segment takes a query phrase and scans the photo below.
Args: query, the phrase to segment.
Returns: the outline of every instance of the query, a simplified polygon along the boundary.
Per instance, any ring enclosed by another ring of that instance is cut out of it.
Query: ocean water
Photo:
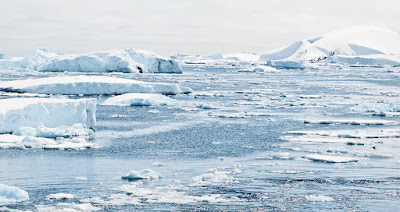
[[[194,94],[169,96],[179,101],[176,105],[140,107],[103,106],[100,104],[110,96],[98,96],[97,125],[93,141],[99,148],[76,151],[64,151],[0,149],[0,183],[20,187],[29,193],[30,201],[6,206],[11,209],[28,210],[76,209],[83,202],[104,211],[320,211],[398,211],[400,207],[400,158],[399,154],[400,130],[400,117],[396,114],[383,116],[377,112],[353,108],[359,106],[394,104],[400,105],[400,70],[391,68],[390,72],[385,69],[286,70],[276,73],[243,72],[240,67],[195,65],[184,67],[185,73],[180,75],[109,73],[105,75],[149,81],[180,83],[193,89]],[[163,176],[159,179],[136,181],[122,180],[121,176],[131,170],[151,169]],[[65,75],[78,75],[78,73],[31,73],[0,71],[0,79],[5,80]],[[63,200],[47,200],[47,195],[56,193],[67,193],[75,195],[73,199]],[[11,98],[1,92],[1,98]],[[76,180],[84,176],[88,180]],[[68,98],[85,98],[74,96]]]

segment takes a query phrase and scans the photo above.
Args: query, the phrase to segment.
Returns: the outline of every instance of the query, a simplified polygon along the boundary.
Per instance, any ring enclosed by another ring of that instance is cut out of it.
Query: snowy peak
[[[355,57],[360,58],[368,58],[368,63],[363,65],[377,65],[374,63],[384,63],[385,66],[385,60],[390,60],[390,65],[400,63],[400,35],[397,33],[383,28],[370,26],[368,27],[356,27],[339,30],[331,32],[309,39],[298,41],[286,47],[270,51],[260,56],[260,60],[265,61],[277,61],[281,60],[298,61],[305,61],[314,62],[325,61],[328,59],[336,60],[338,57],[341,62],[342,61],[341,57],[345,57],[347,62],[349,58]],[[362,61],[353,61],[354,64]],[[380,60],[373,60],[377,58]]]

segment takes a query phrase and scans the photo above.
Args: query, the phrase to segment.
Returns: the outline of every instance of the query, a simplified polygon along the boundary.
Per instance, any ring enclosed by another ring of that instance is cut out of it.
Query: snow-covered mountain
[[[102,52],[98,52],[83,54],[66,54],[49,52],[47,49],[41,49],[36,51],[33,55],[23,58],[13,58],[0,60],[0,69],[20,69],[36,71],[51,71],[56,72],[60,71],[85,72],[125,72],[148,73],[182,73],[182,69],[176,61],[172,59],[163,57],[148,51],[132,49],[120,49]]]
[[[354,27],[331,32],[309,39],[298,41],[288,46],[270,51],[260,56],[260,61],[266,61],[273,66],[294,68],[304,66],[308,63],[337,63],[341,64],[369,66],[388,65],[396,66],[400,65],[400,34],[383,28],[370,26],[368,27]]]

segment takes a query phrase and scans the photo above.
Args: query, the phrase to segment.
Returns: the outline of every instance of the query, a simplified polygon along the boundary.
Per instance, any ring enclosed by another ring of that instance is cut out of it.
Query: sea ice
[[[162,178],[162,175],[150,169],[145,169],[137,171],[133,170],[132,170],[128,173],[127,174],[122,176],[121,178],[123,179],[132,180],[143,180],[141,179],[149,180]]]
[[[77,95],[81,94],[86,95],[118,94],[131,93],[151,93],[174,94],[184,94],[193,92],[190,88],[175,84],[163,83],[156,83],[144,82],[131,79],[118,78],[103,76],[66,76],[24,80],[4,81],[0,82],[0,90],[6,91],[25,92],[47,94],[58,94]]]
[[[310,195],[306,196],[306,201],[317,202],[330,202],[335,200],[331,197],[326,196],[322,195]]]
[[[0,205],[4,205],[13,204],[20,202],[29,200],[29,196],[27,192],[17,187],[4,185],[5,184],[0,184]]]
[[[66,200],[73,199],[74,197],[74,195],[65,193],[57,193],[55,194],[51,194],[46,197],[47,200],[57,201],[60,200]]]
[[[308,159],[314,161],[330,163],[342,163],[357,162],[358,160],[359,159],[348,157],[333,156],[327,155],[320,155],[314,154],[312,155],[307,155],[303,156],[303,158]]]
[[[102,105],[128,106],[150,106],[154,105],[159,106],[176,106],[178,103],[178,101],[174,99],[168,97],[161,94],[155,94],[135,93],[126,93],[128,94],[117,95],[119,96],[112,97],[103,102]]]

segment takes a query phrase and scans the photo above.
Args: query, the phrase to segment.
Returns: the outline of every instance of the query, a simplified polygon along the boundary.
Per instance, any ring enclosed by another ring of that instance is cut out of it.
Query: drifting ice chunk
[[[121,178],[123,179],[132,180],[139,180],[144,179],[148,180],[157,179],[161,178],[162,176],[156,172],[150,169],[145,169],[137,171],[132,170],[127,174],[122,176]]]
[[[107,99],[102,105],[106,105],[127,106],[142,106],[161,105],[172,106],[177,104],[178,102],[177,100],[173,99],[170,98],[161,94],[154,94],[132,93],[127,93],[129,94],[124,94]]]
[[[307,201],[318,202],[316,201],[321,202],[330,202],[335,200],[331,197],[326,196],[322,195],[308,195],[307,197],[306,195],[306,199]]]
[[[67,200],[75,198],[73,197],[75,196],[71,194],[61,193],[57,193],[55,194],[51,194],[46,197],[49,200]]]
[[[254,72],[259,72],[272,73],[281,72],[275,68],[268,66],[258,66],[254,68],[253,71]]]
[[[193,91],[189,88],[175,84],[161,83],[150,83],[129,79],[117,78],[102,76],[66,76],[64,77],[55,77],[36,79],[20,80],[4,82],[0,82],[0,90],[7,91],[25,92],[47,94],[64,94],[77,95],[81,94],[88,95],[115,94],[132,93],[154,93],[171,94],[190,93]]]
[[[218,184],[231,183],[233,179],[224,172],[216,171],[212,173],[206,173],[199,176],[197,176],[193,178],[194,185],[201,185],[214,184]]]
[[[46,133],[44,128],[40,128],[40,126],[51,127],[59,127],[63,125],[72,126],[77,123],[81,123],[86,128],[94,129],[96,124],[95,114],[96,108],[96,99],[82,99],[78,100],[66,99],[38,98],[12,98],[10,99],[6,99],[0,100],[0,133],[12,133],[20,127],[35,127],[39,126],[35,133]],[[25,131],[20,128],[20,132]],[[30,133],[33,133],[32,128]]]
[[[15,204],[15,203],[29,200],[29,196],[27,192],[17,187],[9,186],[2,184],[0,184],[0,205],[2,205]]]
[[[306,155],[302,158],[308,159],[314,161],[330,163],[343,163],[356,162],[359,160],[355,158],[345,157],[333,156],[323,155],[319,155],[313,154],[315,155]]]

